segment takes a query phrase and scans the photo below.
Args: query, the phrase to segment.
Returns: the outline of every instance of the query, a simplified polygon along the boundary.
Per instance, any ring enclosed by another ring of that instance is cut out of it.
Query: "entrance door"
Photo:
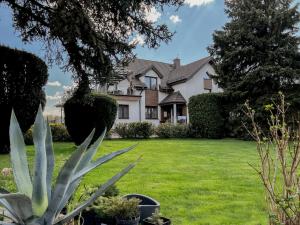
[[[168,123],[166,122],[170,123],[172,122],[172,118],[173,114],[172,115],[173,108],[172,110],[172,105],[168,105],[166,106],[161,106],[161,123]]]

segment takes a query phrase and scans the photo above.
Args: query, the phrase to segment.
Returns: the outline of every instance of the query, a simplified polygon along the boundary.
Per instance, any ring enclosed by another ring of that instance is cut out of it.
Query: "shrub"
[[[192,128],[197,136],[207,138],[220,138],[224,136],[225,120],[225,115],[222,102],[224,100],[224,96],[221,94],[199,94],[201,95],[194,96],[190,98],[188,107],[190,115],[190,121]]]
[[[131,123],[121,123],[117,124],[114,130],[120,137],[125,138],[142,138],[146,139],[150,137],[150,136],[154,134],[154,129],[152,124],[147,122],[135,122]]]
[[[178,124],[176,125],[168,123],[163,123],[165,124],[160,124],[155,130],[156,135],[161,138],[185,138],[190,136],[190,129],[188,125],[184,124]]]
[[[52,134],[52,138],[54,142],[67,142],[71,141],[71,138],[66,128],[63,124],[53,123],[50,124]],[[33,144],[32,133],[32,128],[31,128],[25,133],[24,138],[24,140],[26,144],[27,145],[31,145]]]
[[[68,131],[73,140],[77,145],[81,143],[84,139],[92,130],[92,129],[96,128],[95,138],[101,135],[106,126],[108,132],[110,130],[115,120],[117,111],[117,105],[116,101],[112,98],[106,95],[93,93],[88,93],[83,96],[74,95],[69,99],[68,99],[64,105],[65,119],[65,123]]]
[[[37,112],[39,104],[45,105],[46,100],[43,88],[47,81],[48,75],[47,66],[44,61],[33,54],[6,47],[0,45],[0,109],[1,107],[0,116],[0,153],[8,153],[10,144],[9,139],[9,124],[11,113],[13,107],[17,116],[22,132],[26,132],[30,128],[34,121],[34,116]]]
[[[58,142],[67,142],[71,141],[71,138],[66,128],[63,124],[53,123],[49,125],[51,128],[53,141]]]
[[[126,220],[127,219],[131,220],[132,219],[139,217],[140,214],[139,207],[140,200],[136,198],[132,198],[128,199],[119,197],[111,197],[107,198],[104,197],[100,198],[100,207],[99,207],[101,211],[98,213],[103,213],[108,216],[112,218],[117,218]]]
[[[269,123],[269,128],[267,133],[260,127],[261,121],[257,122],[255,117],[256,111],[251,108],[247,102],[246,105],[246,114],[251,122],[252,128],[248,128],[249,133],[257,143],[257,151],[259,162],[251,166],[254,168],[261,180],[265,191],[265,195],[264,199],[267,203],[267,209],[269,216],[269,225],[276,225],[281,224],[285,225],[300,224],[300,196],[299,192],[300,178],[299,172],[300,162],[300,123],[295,121],[293,126],[288,126],[288,121],[294,119],[287,114],[286,114],[289,106],[283,94],[279,93],[279,103],[274,101],[275,104],[266,105],[265,110],[271,115],[265,118],[266,122]]]
[[[120,137],[125,138],[129,138],[127,137],[131,135],[128,135],[128,124],[126,123],[118,123],[114,128],[114,132],[117,133]]]

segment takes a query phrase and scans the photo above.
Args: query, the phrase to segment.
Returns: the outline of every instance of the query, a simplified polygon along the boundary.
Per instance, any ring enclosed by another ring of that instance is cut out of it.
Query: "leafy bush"
[[[71,138],[66,128],[63,124],[53,123],[50,124],[52,134],[52,138],[54,142],[67,142],[71,141]],[[32,128],[31,128],[25,133],[24,138],[24,140],[26,145],[31,145],[33,144],[32,133]]]
[[[8,153],[10,144],[9,139],[9,124],[12,108],[13,108],[18,118],[22,132],[26,132],[30,128],[34,121],[34,116],[38,110],[39,104],[45,105],[46,100],[43,88],[47,81],[48,75],[47,66],[43,60],[32,54],[3,46],[0,45],[0,109],[1,107],[0,116],[0,153]]]
[[[188,125],[184,124],[176,124],[176,125],[168,123],[163,123],[165,124],[160,124],[155,130],[156,135],[161,138],[185,138],[190,136],[190,129]]]
[[[188,108],[189,106],[190,121],[192,128],[197,136],[207,138],[220,138],[224,136],[225,120],[225,115],[222,101],[224,100],[224,96],[221,94],[199,94],[201,95],[194,96],[190,98]]]
[[[117,124],[114,130],[120,137],[125,138],[142,138],[146,139],[150,137],[150,136],[154,134],[154,129],[152,124],[147,122],[135,122],[131,123],[121,123]]]
[[[68,99],[64,105],[65,119],[65,123],[68,131],[73,140],[77,145],[81,143],[84,139],[92,130],[92,129],[96,128],[95,137],[100,136],[106,127],[108,132],[110,130],[115,120],[117,111],[117,105],[116,101],[112,98],[106,95],[93,93],[88,93],[83,96],[75,95]]]
[[[54,124],[50,124],[50,128],[51,127],[53,141],[58,142],[67,142],[71,141],[71,138],[66,128],[63,124],[53,123]]]
[[[140,214],[139,207],[140,200],[136,198],[132,198],[128,199],[120,197],[111,197],[107,198],[103,197],[100,200],[99,208],[100,212],[98,213],[103,213],[107,216],[113,218],[127,219],[131,219],[139,217]]]
[[[300,224],[300,195],[299,191],[300,179],[299,171],[300,167],[300,126],[299,121],[295,121],[293,126],[288,126],[288,121],[293,119],[287,113],[289,105],[286,101],[285,96],[281,93],[279,93],[279,100],[275,101],[274,104],[265,105],[265,109],[270,115],[264,119],[270,125],[267,134],[260,125],[261,121],[257,122],[255,117],[256,111],[251,108],[248,102],[245,105],[246,116],[250,119],[252,127],[248,127],[249,134],[256,141],[257,147],[257,151],[259,162],[251,165],[257,173],[265,190],[265,197],[267,204],[267,209],[269,216],[269,225],[275,225],[281,224],[285,225]]]

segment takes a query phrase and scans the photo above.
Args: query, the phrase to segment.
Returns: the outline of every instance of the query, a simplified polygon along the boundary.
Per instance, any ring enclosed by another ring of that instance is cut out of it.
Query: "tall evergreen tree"
[[[213,45],[208,48],[211,55],[214,59],[217,76],[215,78],[220,86],[232,97],[242,103],[247,99],[253,104],[264,104],[269,99],[280,91],[284,92],[295,104],[300,102],[300,89],[299,85],[300,71],[299,35],[297,34],[299,26],[300,18],[297,4],[292,0],[225,0],[226,12],[230,20],[221,30],[217,31],[213,34]]]
[[[154,9],[162,9],[164,5],[175,6],[180,6],[183,0],[87,0],[20,0],[0,0],[0,4],[3,3],[8,5],[13,10],[13,16],[14,26],[21,34],[23,41],[28,42],[36,40],[41,40],[45,42],[50,58],[59,61],[64,60],[67,55],[66,68],[72,69],[75,79],[83,85],[84,89],[91,79],[100,82],[105,82],[114,75],[112,70],[116,64],[133,57],[132,50],[136,45],[130,43],[131,37],[138,34],[143,36],[147,45],[152,48],[158,47],[161,41],[167,42],[171,39],[172,35],[165,24],[158,24],[150,20],[146,15]]]
[[[292,0],[225,0],[226,9],[225,10],[230,20],[221,30],[216,31],[213,35],[213,43],[208,49],[215,62],[214,66],[217,75],[213,76],[216,80],[218,84],[222,87],[229,98],[229,121],[230,131],[236,136],[242,135],[245,138],[245,133],[241,122],[243,119],[243,114],[241,110],[246,100],[248,100],[255,110],[258,119],[266,116],[262,106],[271,102],[270,98],[275,98],[280,90],[287,96],[287,100],[293,103],[291,109],[300,110],[300,56],[299,47],[300,41],[298,32],[300,17],[297,4]]]

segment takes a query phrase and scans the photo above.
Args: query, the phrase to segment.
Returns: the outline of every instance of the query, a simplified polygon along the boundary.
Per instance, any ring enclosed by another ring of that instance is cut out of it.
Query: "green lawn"
[[[190,225],[219,224],[226,225],[267,224],[267,220],[263,190],[257,175],[247,163],[257,163],[257,157],[254,143],[228,139],[222,140],[163,140],[155,139],[138,141],[120,140],[105,141],[98,152],[98,156],[139,142],[138,147],[131,152],[112,161],[91,173],[83,180],[87,184],[95,184],[102,183],[114,174],[141,155],[143,159],[134,169],[117,184],[122,194],[129,193],[141,193],[153,197],[161,203],[162,213],[172,219],[174,225]],[[61,166],[62,163],[73,149],[73,145],[69,143],[56,143],[55,147],[57,164]],[[0,168],[9,166],[9,160],[7,156],[0,156]],[[33,154],[31,146],[29,153],[31,159]]]

